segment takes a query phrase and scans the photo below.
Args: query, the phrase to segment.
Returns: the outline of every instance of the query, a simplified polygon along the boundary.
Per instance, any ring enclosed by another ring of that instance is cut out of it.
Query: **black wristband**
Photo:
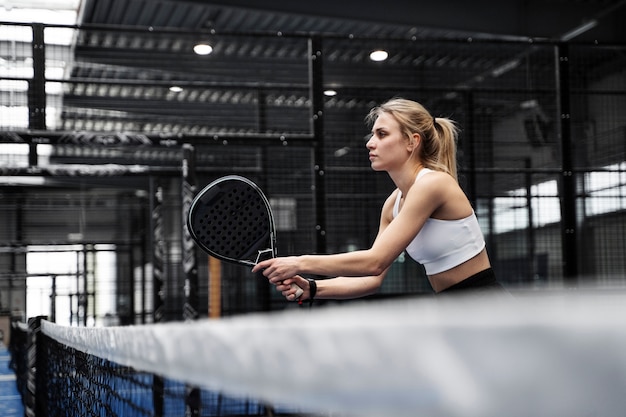
[[[307,278],[307,280],[309,284],[309,302],[313,302],[314,299],[317,291],[317,285],[315,280],[313,279]]]

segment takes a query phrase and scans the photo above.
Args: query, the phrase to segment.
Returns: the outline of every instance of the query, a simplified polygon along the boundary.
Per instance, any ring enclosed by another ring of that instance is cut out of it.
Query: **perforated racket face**
[[[191,205],[188,217],[188,226],[191,236],[201,248],[211,255],[223,260],[248,265],[256,264],[260,252],[271,252],[269,257],[274,257],[274,226],[272,214],[268,201],[259,188],[252,182],[244,177],[234,176],[229,176],[218,179],[203,189],[194,199]]]

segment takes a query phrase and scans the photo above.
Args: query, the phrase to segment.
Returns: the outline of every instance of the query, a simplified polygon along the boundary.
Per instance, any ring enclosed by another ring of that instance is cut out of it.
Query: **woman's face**
[[[380,171],[390,171],[406,162],[411,153],[412,149],[407,139],[403,134],[397,121],[390,113],[382,112],[376,120],[373,126],[370,138],[366,144],[366,146],[369,151],[369,159],[373,170]]]

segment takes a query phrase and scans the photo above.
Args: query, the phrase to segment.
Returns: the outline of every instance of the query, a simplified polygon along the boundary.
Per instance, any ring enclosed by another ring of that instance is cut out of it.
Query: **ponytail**
[[[425,165],[431,164],[430,168],[441,170],[448,173],[458,181],[456,154],[456,147],[458,135],[458,128],[453,120],[446,118],[433,118],[433,142],[439,145],[433,147],[438,149],[433,153],[437,156],[434,159],[424,158]]]

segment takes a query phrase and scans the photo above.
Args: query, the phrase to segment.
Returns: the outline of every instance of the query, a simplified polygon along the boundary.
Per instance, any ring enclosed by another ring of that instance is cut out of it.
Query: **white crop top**
[[[409,256],[424,266],[427,274],[432,275],[451,269],[479,254],[485,246],[485,241],[474,212],[470,216],[456,220],[445,220],[428,218],[420,231],[406,249]],[[393,208],[393,218],[398,215],[401,196],[401,192],[399,192]],[[433,171],[424,167],[417,175],[416,182],[423,175]]]

